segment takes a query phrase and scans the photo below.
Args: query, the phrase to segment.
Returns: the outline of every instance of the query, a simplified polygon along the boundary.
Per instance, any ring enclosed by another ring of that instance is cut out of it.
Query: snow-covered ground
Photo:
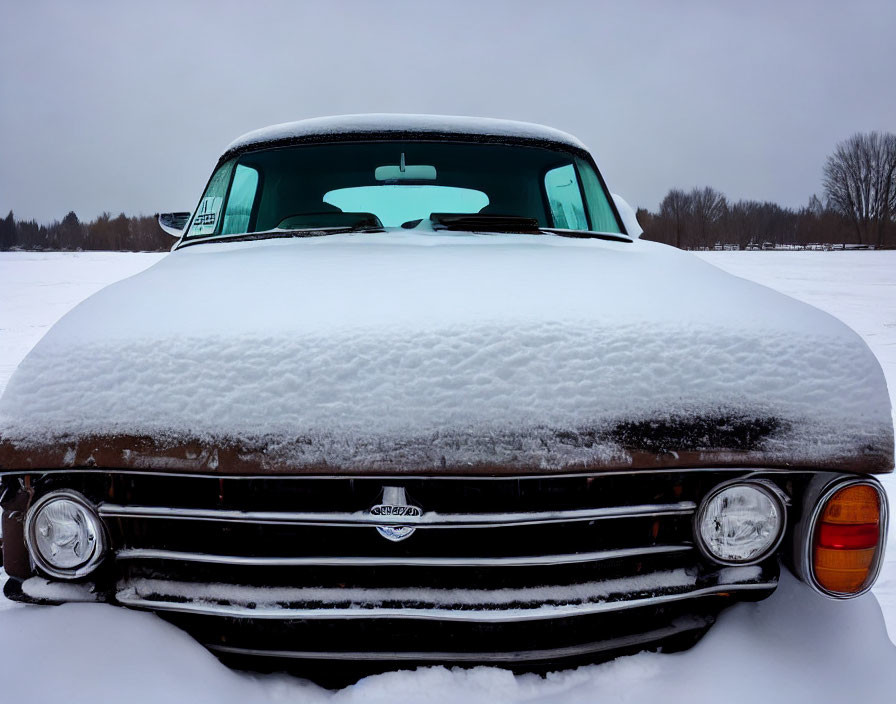
[[[891,536],[889,558],[874,594],[847,603],[825,600],[786,575],[773,597],[758,604],[741,604],[728,611],[695,649],[680,655],[643,654],[552,675],[544,679],[530,675],[517,677],[492,667],[468,670],[433,668],[375,676],[335,694],[287,676],[251,676],[229,671],[187,636],[154,616],[100,605],[74,604],[56,608],[16,608],[0,600],[0,665],[0,701],[45,702],[262,702],[492,702],[830,702],[848,700],[882,703],[896,701],[896,649],[888,638],[878,601],[882,606],[892,636],[896,636],[896,543]],[[700,255],[708,261],[732,273],[775,288],[834,314],[861,334],[883,365],[892,398],[896,389],[896,252],[725,252]],[[70,254],[0,253],[0,392],[19,361],[57,318],[100,287],[150,266],[163,255],[96,253]],[[883,480],[896,499],[896,480]]]
[[[51,325],[83,299],[111,283],[141,271],[160,259],[163,254],[147,253],[124,254],[103,252],[81,253],[66,253],[0,252],[0,394],[17,365]]]

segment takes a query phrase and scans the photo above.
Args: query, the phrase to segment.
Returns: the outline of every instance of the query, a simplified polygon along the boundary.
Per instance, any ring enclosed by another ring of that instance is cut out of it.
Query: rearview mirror
[[[407,165],[405,162],[405,154],[401,153],[399,165],[388,165],[380,166],[375,169],[375,179],[378,181],[435,181],[437,178],[437,172],[435,167],[431,165]]]
[[[638,238],[643,233],[643,229],[638,222],[635,210],[620,196],[614,193],[612,196],[614,203],[621,218],[627,234],[633,238]]]
[[[184,234],[184,230],[191,216],[191,212],[174,212],[170,213],[161,213],[156,215],[160,226],[166,233],[174,237],[180,237]]]

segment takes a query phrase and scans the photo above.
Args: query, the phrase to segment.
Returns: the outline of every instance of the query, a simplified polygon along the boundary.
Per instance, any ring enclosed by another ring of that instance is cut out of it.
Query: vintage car
[[[91,600],[156,612],[187,630],[220,657],[258,663],[350,662],[385,668],[418,663],[494,664],[541,670],[645,648],[682,648],[698,640],[724,606],[773,593],[783,566],[819,593],[839,600],[865,593],[877,577],[885,541],[888,499],[874,475],[893,471],[893,429],[887,388],[879,364],[860,337],[826,313],[719,270],[688,253],[644,240],[632,209],[609,191],[588,150],[575,137],[533,124],[467,118],[367,115],[299,121],[246,134],[224,151],[194,212],[159,216],[178,243],[159,263],[90,297],[54,326],[16,370],[0,402],[0,463],[5,595],[14,600],[44,604]]]

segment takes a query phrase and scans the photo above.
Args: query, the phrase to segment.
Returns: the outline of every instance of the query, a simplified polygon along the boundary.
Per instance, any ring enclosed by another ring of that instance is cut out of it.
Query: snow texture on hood
[[[631,464],[636,454],[729,449],[770,464],[848,461],[871,457],[878,470],[893,461],[890,404],[881,368],[863,340],[835,318],[769,289],[729,275],[684,252],[649,242],[622,243],[532,235],[481,235],[400,231],[228,244],[204,244],[176,251],[149,269],[91,296],[55,325],[16,370],[0,402],[0,436],[17,444],[113,434],[238,441],[286,455],[294,466],[439,468],[491,464],[561,469]]]

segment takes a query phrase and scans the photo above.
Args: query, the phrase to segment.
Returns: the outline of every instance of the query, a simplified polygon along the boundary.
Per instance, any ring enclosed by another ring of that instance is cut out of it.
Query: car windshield
[[[221,164],[212,177],[187,231],[187,238],[320,229],[379,229],[383,227],[414,227],[426,221],[465,222],[457,216],[475,216],[476,223],[530,223],[532,227],[619,234],[623,232],[605,188],[593,166],[587,160],[561,150],[519,145],[447,142],[383,141],[358,143],[332,143],[264,149],[240,155]]]

